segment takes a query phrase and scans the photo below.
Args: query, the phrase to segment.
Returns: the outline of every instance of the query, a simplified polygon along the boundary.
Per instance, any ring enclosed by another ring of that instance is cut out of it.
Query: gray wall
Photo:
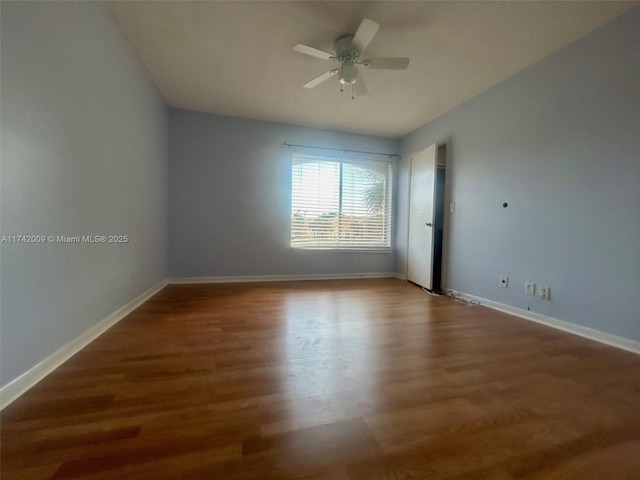
[[[400,166],[396,247],[396,271],[405,272],[409,154],[450,135],[449,200],[456,202],[456,211],[446,217],[449,230],[446,261],[447,287],[524,309],[531,298],[524,295],[525,280],[551,286],[551,302],[533,300],[532,311],[635,340],[640,340],[640,117],[640,8],[630,13],[406,136],[401,142],[403,158]],[[509,275],[509,289],[498,288],[498,275]]]
[[[398,152],[398,141],[301,127],[170,109],[170,242],[169,269],[172,277],[358,273],[369,272],[393,272],[394,262],[392,253],[348,253],[290,249],[290,213],[291,151],[281,149],[281,142],[384,152]]]
[[[1,244],[1,382],[4,386],[105,317],[166,277],[167,221],[168,123],[166,106],[104,4],[89,2],[1,2],[1,100],[1,162],[1,235],[37,234],[52,235],[115,234],[129,235],[130,243],[118,245]]]

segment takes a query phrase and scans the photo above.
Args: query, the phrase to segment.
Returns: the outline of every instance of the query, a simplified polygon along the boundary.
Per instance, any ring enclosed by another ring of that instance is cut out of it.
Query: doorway
[[[443,286],[443,272],[442,263],[444,239],[445,195],[447,152],[447,142],[437,144],[433,144],[411,156],[410,177],[409,212],[409,225],[407,255],[407,279],[421,286],[430,291],[440,292]]]

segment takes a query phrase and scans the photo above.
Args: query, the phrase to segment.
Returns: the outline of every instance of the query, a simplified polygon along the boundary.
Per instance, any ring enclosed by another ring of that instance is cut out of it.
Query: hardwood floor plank
[[[59,464],[53,464],[49,465],[29,466],[24,468],[4,469],[0,472],[2,480],[27,480],[47,478],[52,478],[53,476],[60,466]]]
[[[188,479],[252,479],[395,480],[541,479],[590,480],[640,478],[640,356],[487,309],[428,295],[414,285],[393,279],[190,285],[169,285],[1,412],[0,469],[1,478]]]
[[[346,421],[286,432],[268,436],[258,436],[246,439],[242,444],[242,455],[246,456],[258,453],[267,453],[271,456],[285,458],[293,471],[298,468],[302,469],[330,465],[340,466],[349,461],[377,458],[383,453],[368,427],[362,419],[354,419]]]
[[[604,447],[602,446],[582,452],[552,467],[547,467],[526,477],[531,480],[559,480],[567,478],[615,478],[619,480],[636,480],[640,471],[640,440],[636,440]],[[616,474],[612,475],[612,459],[619,459],[614,470]]]
[[[152,454],[150,448],[140,449],[134,452],[120,453],[109,456],[95,457],[65,462],[56,472],[52,479],[95,478],[105,479],[140,478],[175,478],[188,474],[191,467],[195,464],[200,468],[217,464],[233,458],[238,458],[241,454],[241,446],[237,444],[218,447],[203,447],[207,440],[203,440],[200,447],[193,451],[186,449],[182,446],[165,450],[155,448]]]
[[[105,442],[122,440],[136,437],[140,431],[140,426],[110,429],[99,432],[92,431],[84,434],[74,434],[68,431],[61,432],[57,431],[54,433],[46,430],[39,432],[37,441],[34,435],[21,435],[26,440],[30,440],[20,443],[15,443],[4,446],[2,453],[2,457],[5,461],[13,457],[19,456],[23,456],[40,452],[51,452],[57,450],[62,450],[80,446],[84,447]]]

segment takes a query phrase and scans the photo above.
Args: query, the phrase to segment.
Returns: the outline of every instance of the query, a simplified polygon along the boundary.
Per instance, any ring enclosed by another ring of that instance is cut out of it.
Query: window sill
[[[391,247],[375,247],[371,248],[349,247],[332,247],[310,246],[300,247],[302,246],[290,246],[291,250],[308,251],[315,251],[343,253],[366,253],[391,254]]]

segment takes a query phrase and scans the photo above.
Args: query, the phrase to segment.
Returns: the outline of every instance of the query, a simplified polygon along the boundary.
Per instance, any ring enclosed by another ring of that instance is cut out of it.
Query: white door
[[[430,290],[432,289],[432,272],[434,227],[434,200],[437,148],[435,144],[415,154],[411,158],[409,217],[408,248],[408,262],[407,279]]]

